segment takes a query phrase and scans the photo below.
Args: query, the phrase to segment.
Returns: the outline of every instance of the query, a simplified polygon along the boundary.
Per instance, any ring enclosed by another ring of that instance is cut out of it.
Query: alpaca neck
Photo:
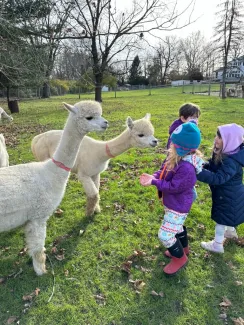
[[[82,135],[80,132],[79,133],[74,123],[70,115],[66,123],[59,143],[56,150],[53,155],[53,159],[56,161],[61,163],[66,166],[70,168],[72,168],[74,165],[81,141],[85,135],[85,131]]]
[[[132,147],[130,141],[130,135],[128,130],[125,130],[124,132],[117,137],[113,139],[106,142],[107,149],[106,151],[107,155],[111,154],[111,158],[113,155],[114,157],[119,155],[126,151],[127,150]]]

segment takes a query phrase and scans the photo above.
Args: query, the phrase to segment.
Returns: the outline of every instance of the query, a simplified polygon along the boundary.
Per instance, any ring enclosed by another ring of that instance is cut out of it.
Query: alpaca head
[[[9,115],[5,112],[3,108],[0,107],[0,120],[5,121],[10,123],[13,119],[13,117]]]
[[[130,133],[130,138],[131,146],[136,147],[142,148],[149,147],[154,147],[158,144],[158,140],[154,137],[154,130],[153,126],[150,121],[150,115],[148,112],[145,117],[141,119],[134,121],[129,116],[127,119],[127,123],[128,129]]]
[[[102,131],[106,130],[108,126],[108,122],[101,116],[102,114],[102,108],[99,102],[93,101],[89,100],[91,101],[82,101],[77,103],[73,105],[63,103],[66,109],[70,111],[70,116],[73,120],[75,125],[76,125],[79,132],[84,133],[85,131],[85,133],[93,131]]]

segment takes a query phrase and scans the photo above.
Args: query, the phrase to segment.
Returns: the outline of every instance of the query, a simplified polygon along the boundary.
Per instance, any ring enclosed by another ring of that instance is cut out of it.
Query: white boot
[[[222,244],[217,243],[213,240],[209,242],[201,242],[201,247],[205,249],[206,250],[217,253],[224,253],[224,249]]]

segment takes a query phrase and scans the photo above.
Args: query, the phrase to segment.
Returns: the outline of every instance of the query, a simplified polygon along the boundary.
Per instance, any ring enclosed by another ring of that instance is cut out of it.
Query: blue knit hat
[[[171,140],[173,144],[176,149],[176,151],[179,156],[183,156],[195,150],[199,147],[201,140],[201,136],[200,131],[196,124],[191,122],[187,122],[177,127],[174,131],[171,136]]]

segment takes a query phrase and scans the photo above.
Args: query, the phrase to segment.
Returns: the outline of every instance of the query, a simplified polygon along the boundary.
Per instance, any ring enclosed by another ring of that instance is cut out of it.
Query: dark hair
[[[190,117],[194,115],[198,115],[196,116],[199,117],[201,113],[200,107],[198,105],[191,103],[184,103],[179,109],[179,117],[183,116],[186,120],[189,116]]]
[[[222,137],[220,132],[218,128],[216,134],[221,140]]]

